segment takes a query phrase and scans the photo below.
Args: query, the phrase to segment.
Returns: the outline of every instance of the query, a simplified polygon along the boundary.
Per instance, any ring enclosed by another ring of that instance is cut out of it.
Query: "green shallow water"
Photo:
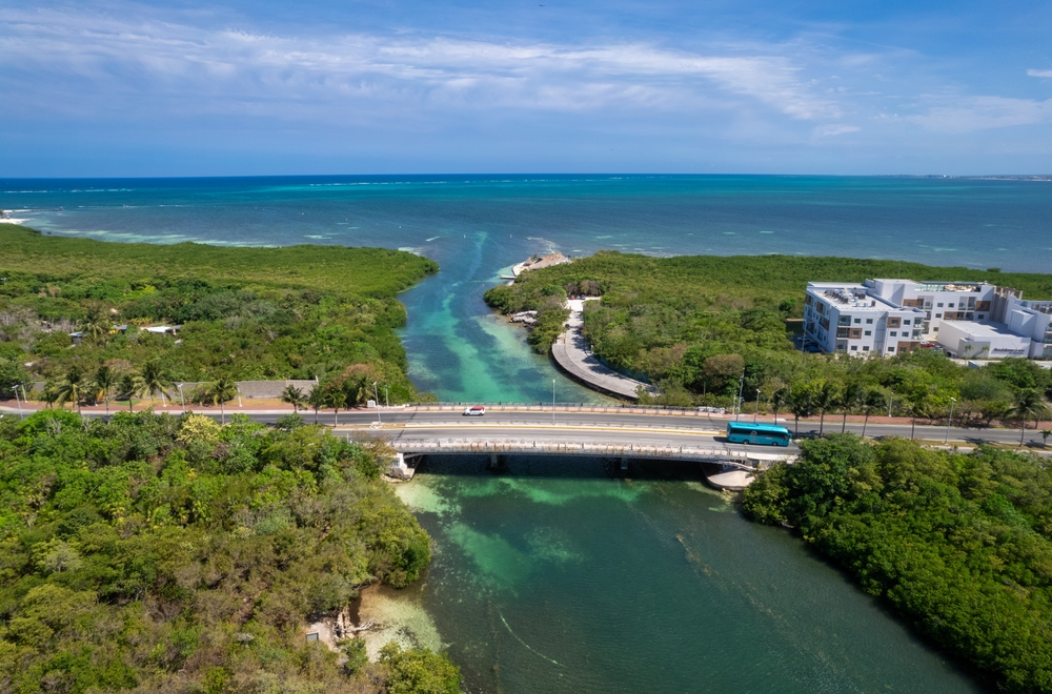
[[[750,524],[724,496],[705,487],[692,468],[630,470],[625,477],[605,472],[600,462],[548,458],[514,459],[499,473],[485,471],[483,459],[431,459],[414,481],[398,489],[436,541],[435,560],[425,580],[404,597],[428,611],[444,646],[463,670],[468,692],[636,693],[719,692],[779,693],[906,692],[942,694],[984,691],[944,658],[922,644],[877,604],[783,530]]]

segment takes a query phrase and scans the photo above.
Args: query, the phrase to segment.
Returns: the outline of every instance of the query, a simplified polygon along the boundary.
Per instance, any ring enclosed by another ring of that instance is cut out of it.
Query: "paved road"
[[[367,427],[381,421],[387,431],[395,431],[392,426],[418,431],[412,436],[430,435],[456,438],[468,435],[495,439],[503,437],[540,437],[555,441],[560,436],[585,436],[591,441],[610,441],[629,442],[645,435],[647,441],[679,441],[681,436],[700,437],[719,441],[726,426],[726,418],[693,417],[625,412],[610,410],[603,412],[556,412],[537,410],[488,411],[484,417],[465,417],[461,411],[404,410],[394,409],[340,412],[338,416],[339,427]],[[949,430],[949,444],[973,445],[983,442],[1019,444],[1020,431],[1009,429],[967,429],[954,427]],[[868,437],[900,436],[908,438],[912,435],[909,424],[884,425],[870,424],[865,431]],[[915,439],[941,444],[947,438],[947,427],[916,425]],[[285,413],[279,411],[247,412],[255,421],[272,424]],[[1027,429],[1024,441],[1031,447],[1041,448],[1042,438],[1038,430]],[[825,433],[840,432],[842,423],[838,417],[829,416],[825,424]],[[799,435],[818,435],[818,423],[808,422],[800,425]],[[318,422],[332,425],[334,420],[332,413],[321,413]],[[862,425],[849,422],[845,430],[858,434],[862,433]],[[303,412],[307,422],[314,422],[314,412]],[[792,420],[785,423],[790,430],[796,429]],[[227,410],[228,417],[239,409],[232,407]],[[98,416],[102,414],[84,411],[87,416]],[[563,429],[580,428],[580,433]],[[6,408],[8,416],[17,415]]]
[[[606,428],[625,428],[661,431],[682,430],[697,432],[710,432],[711,436],[722,435],[728,421],[723,418],[692,417],[610,412],[557,412],[554,418],[555,425]],[[384,424],[399,424],[413,427],[429,425],[444,425],[469,430],[474,427],[509,427],[520,425],[553,426],[552,411],[530,411],[488,412],[484,417],[464,417],[461,412],[408,411],[388,410],[378,413]],[[1019,430],[1001,429],[967,429],[954,427],[949,430],[949,442],[969,445],[981,442],[1019,443]],[[867,437],[899,436],[907,438],[911,437],[911,428],[908,424],[884,425],[869,424],[866,428]],[[339,420],[341,425],[368,425],[377,421],[377,412],[340,413]],[[948,433],[944,426],[928,426],[917,424],[915,439],[942,442]],[[828,417],[823,430],[827,433],[841,432],[840,418]],[[800,425],[800,435],[818,435],[819,424],[807,422]],[[1031,430],[1026,431],[1026,440],[1032,444],[1040,444],[1042,440],[1039,431]],[[862,433],[863,425],[849,422],[845,430],[858,434]],[[784,424],[794,431],[794,424],[791,420]],[[321,420],[331,424],[331,415],[327,420],[323,414]],[[308,413],[307,420],[313,422],[313,413]],[[742,421],[751,421],[746,417]]]

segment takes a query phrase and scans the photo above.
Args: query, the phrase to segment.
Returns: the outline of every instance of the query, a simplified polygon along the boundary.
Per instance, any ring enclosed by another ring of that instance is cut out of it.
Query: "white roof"
[[[1021,338],[1022,336],[1016,334],[1007,329],[1007,326],[1000,324],[983,321],[943,321],[943,325],[949,325],[957,328],[967,333],[970,338],[978,338],[1001,337],[1007,336]]]

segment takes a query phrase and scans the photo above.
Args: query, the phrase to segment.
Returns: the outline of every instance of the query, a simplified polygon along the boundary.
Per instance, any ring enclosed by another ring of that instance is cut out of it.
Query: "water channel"
[[[446,649],[463,669],[468,691],[508,694],[557,693],[881,693],[956,694],[983,690],[784,530],[745,522],[727,498],[705,487],[695,467],[671,465],[608,471],[600,461],[512,458],[503,472],[486,471],[482,460],[432,458],[414,481],[398,489],[435,540],[435,560],[424,581],[405,592],[376,592],[368,599],[370,614],[391,625],[389,636]],[[194,181],[6,182],[0,204],[47,231],[112,240],[168,243],[189,240],[235,245],[315,243],[393,246],[414,250],[441,262],[442,272],[403,294],[410,320],[402,334],[416,383],[447,401],[550,401],[553,378],[559,402],[597,401],[601,397],[560,377],[546,359],[529,351],[522,333],[487,311],[480,294],[516,261],[554,249],[580,256],[605,247],[661,255],[677,253],[799,253],[894,258],[939,264],[1040,271],[1052,260],[1052,244],[1043,242],[1052,205],[1046,183],[876,178],[741,177],[526,177],[354,177],[314,179],[203,179]]]

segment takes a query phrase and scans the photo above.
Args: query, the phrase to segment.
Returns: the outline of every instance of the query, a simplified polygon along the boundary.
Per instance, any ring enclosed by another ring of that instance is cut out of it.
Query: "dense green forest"
[[[1029,298],[1052,297],[1052,276],[927,266],[906,262],[823,257],[758,256],[744,257],[692,256],[657,258],[606,251],[566,264],[521,274],[513,285],[491,288],[485,301],[505,314],[538,309],[538,325],[528,339],[540,351],[546,351],[568,315],[562,304],[568,294],[601,296],[603,300],[586,302],[583,331],[596,355],[618,370],[650,379],[665,393],[657,401],[672,405],[733,405],[739,390],[747,410],[792,412],[800,416],[887,411],[929,419],[948,416],[951,403],[955,402],[954,417],[974,425],[1003,420],[1034,420],[1046,415],[1045,394],[1052,385],[1049,372],[1018,358],[979,370],[959,367],[939,353],[923,350],[886,359],[861,360],[800,353],[792,347],[792,319],[800,317],[807,281],[859,281],[880,276],[913,277],[922,280],[985,280],[1019,289]]]
[[[743,494],[743,511],[754,520],[789,526],[814,548],[853,576],[864,590],[888,603],[930,641],[989,673],[1005,691],[1025,693],[1052,692],[1052,474],[1043,460],[983,447],[970,454],[929,450],[899,438],[871,445],[849,434],[801,442],[802,460],[791,466],[779,465],[763,473]]]
[[[120,412],[109,421],[84,421],[70,410],[44,410],[25,419],[0,417],[0,690],[7,692],[329,692],[446,694],[459,691],[459,672],[445,657],[417,649],[385,648],[379,663],[367,663],[360,638],[342,640],[338,652],[305,639],[305,625],[343,610],[364,586],[377,581],[401,587],[415,580],[430,559],[429,538],[380,476],[382,444],[349,443],[290,414],[271,430],[238,416],[226,427],[200,415],[175,416]]]
[[[225,248],[186,243],[168,246],[112,243],[44,236],[32,230],[6,225],[0,232],[0,389],[8,392],[13,383],[36,380],[53,382],[48,395],[75,402],[152,395],[176,382],[227,382],[257,379],[306,379],[342,376],[350,365],[356,378],[386,384],[393,403],[418,398],[406,374],[406,354],[394,330],[406,321],[405,307],[393,296],[438,268],[434,262],[409,253],[384,249],[307,246],[280,248]],[[182,325],[177,334],[155,334],[141,329],[153,325]],[[220,388],[199,396],[214,400]],[[229,400],[231,387],[221,397]]]

